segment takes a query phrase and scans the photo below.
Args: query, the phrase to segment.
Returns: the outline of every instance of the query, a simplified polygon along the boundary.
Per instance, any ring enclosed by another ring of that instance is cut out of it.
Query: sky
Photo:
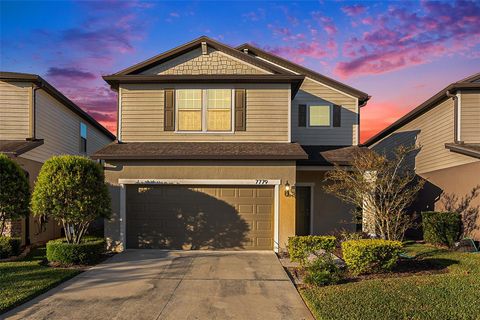
[[[1,0],[0,5],[0,70],[38,74],[43,77],[114,133],[116,129],[116,95],[100,76],[113,73],[204,35],[229,45],[236,46],[247,42],[288,59],[368,93],[372,98],[361,111],[361,141],[364,141],[451,83],[480,71],[480,1],[403,1],[387,2],[365,1],[284,1],[276,2],[236,1],[199,1],[195,2],[177,1],[76,1],[26,2]]]

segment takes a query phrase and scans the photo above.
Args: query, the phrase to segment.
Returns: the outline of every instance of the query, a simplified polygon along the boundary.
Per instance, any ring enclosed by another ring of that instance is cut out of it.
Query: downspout
[[[459,100],[457,95],[450,92],[450,90],[446,90],[446,96],[449,98],[453,99],[454,103],[454,142],[457,143],[461,143],[460,126],[460,111]]]

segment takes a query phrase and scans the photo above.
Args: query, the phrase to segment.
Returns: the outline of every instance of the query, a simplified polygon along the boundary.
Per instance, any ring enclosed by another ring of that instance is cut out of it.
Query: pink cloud
[[[265,47],[264,49],[273,53],[287,58],[299,63],[304,61],[306,57],[314,58],[317,59],[321,58],[326,57],[331,54],[324,43],[313,41],[307,42],[302,42],[296,45],[292,46]],[[330,48],[332,45],[330,43]]]
[[[387,12],[376,17],[365,18],[361,21],[366,25],[371,25],[371,29],[358,36],[351,37],[343,44],[343,56],[351,59],[337,63],[334,71],[338,76],[346,77],[364,74],[376,74],[388,72],[413,65],[426,63],[446,54],[463,54],[480,43],[480,3],[457,1],[452,3],[438,2],[421,2],[424,9],[421,14],[402,7],[391,6]]]
[[[95,79],[96,77],[93,73],[72,68],[64,68],[52,67],[48,69],[47,74],[48,77],[53,77],[66,78],[72,80],[88,80]]]
[[[332,35],[337,34],[338,30],[332,18],[324,16],[323,14],[317,11],[311,13],[314,20],[322,26],[324,30],[328,35]]]
[[[351,16],[355,16],[361,14],[365,12],[366,8],[365,6],[358,4],[354,4],[356,5],[346,6],[342,7],[341,9],[346,15]]]

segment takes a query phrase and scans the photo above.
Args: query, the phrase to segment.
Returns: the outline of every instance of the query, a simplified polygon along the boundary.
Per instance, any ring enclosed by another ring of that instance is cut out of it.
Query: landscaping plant
[[[351,240],[341,243],[343,258],[349,270],[352,274],[356,275],[389,271],[398,263],[399,255],[402,251],[402,244],[400,241],[396,241],[377,239],[364,239],[360,240]]]
[[[102,167],[97,163],[84,157],[64,155],[52,157],[44,163],[38,176],[31,202],[32,212],[37,216],[43,215],[61,222],[65,233],[66,242],[70,244],[80,244],[91,222],[99,218],[108,218],[111,212],[110,205],[110,199],[107,187],[104,181],[104,175]]]
[[[20,238],[14,237],[0,236],[0,259],[2,259],[7,258],[12,256],[16,256],[20,254],[21,240]]]
[[[423,237],[425,241],[432,244],[441,245],[453,246],[455,242],[459,239],[461,231],[461,214],[454,212],[422,212]]]
[[[327,252],[331,252],[335,249],[336,238],[333,236],[316,236],[310,235],[308,236],[296,236],[288,238],[288,249],[291,261],[302,262],[307,258],[309,254],[314,253],[320,250],[324,250]]]
[[[351,170],[336,165],[334,170],[326,172],[326,179],[327,183],[324,188],[329,193],[334,195],[343,201],[354,205],[357,209],[356,216],[363,220],[365,231],[379,235],[382,239],[403,241],[405,231],[414,225],[414,217],[405,211],[415,199],[418,192],[424,185],[424,181],[417,179],[412,163],[411,155],[419,149],[412,147],[399,146],[392,154],[380,154],[373,151],[363,149],[352,156]]]
[[[48,261],[57,262],[63,265],[79,264],[84,265],[92,264],[98,262],[101,258],[105,250],[106,243],[104,238],[90,237],[85,237],[80,244],[73,244],[67,243],[65,239],[58,239],[49,241],[46,246],[46,256]]]
[[[316,258],[309,262],[306,262],[304,266],[305,274],[304,282],[308,284],[321,286],[324,285],[337,284],[343,277],[343,272],[334,262],[333,258],[331,254],[327,252],[327,253],[319,255]]]
[[[4,154],[0,154],[0,233],[0,237],[4,233],[7,221],[16,220],[22,218],[27,217],[29,213],[29,199],[30,195],[29,184],[27,177],[22,168],[15,162]]]

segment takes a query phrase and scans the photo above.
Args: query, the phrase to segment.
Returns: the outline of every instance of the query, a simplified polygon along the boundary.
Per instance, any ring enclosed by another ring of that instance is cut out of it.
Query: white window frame
[[[175,103],[175,133],[188,134],[233,134],[235,129],[234,127],[235,121],[235,111],[235,88],[182,88],[175,90],[175,101],[178,102],[178,90],[202,90],[201,98],[202,97],[201,105],[201,109],[202,117],[201,115],[202,126],[202,130],[197,131],[193,131],[179,130],[178,115],[178,110],[177,103]],[[226,89],[231,91],[231,130],[223,131],[209,131],[207,128],[207,112],[208,90],[214,90],[219,89],[224,90]]]
[[[312,129],[319,129],[332,128],[333,126],[333,104],[329,103],[322,103],[310,102],[312,103],[307,103],[307,119],[306,127]],[[313,106],[324,106],[329,107],[330,115],[330,121],[329,125],[319,125],[311,126],[310,123],[310,108]]]

